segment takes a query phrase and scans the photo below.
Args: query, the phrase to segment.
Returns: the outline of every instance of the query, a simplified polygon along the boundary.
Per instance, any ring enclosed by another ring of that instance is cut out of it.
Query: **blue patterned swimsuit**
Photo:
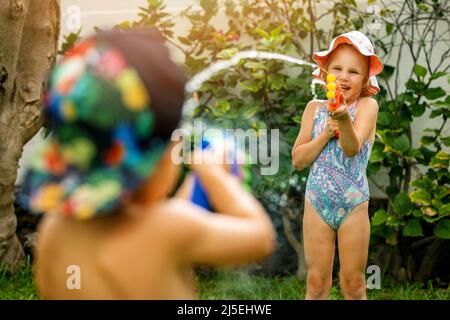
[[[356,156],[352,157],[347,157],[340,146],[339,140],[334,138],[330,140],[313,163],[309,173],[305,194],[305,198],[315,209],[327,224],[336,231],[352,210],[355,207],[365,201],[369,201],[369,191],[366,173],[367,165],[369,159],[372,146],[369,137],[364,143]],[[312,140],[325,130],[328,117],[327,107],[326,104],[316,110],[313,122]],[[355,118],[356,101],[348,108],[353,123]]]

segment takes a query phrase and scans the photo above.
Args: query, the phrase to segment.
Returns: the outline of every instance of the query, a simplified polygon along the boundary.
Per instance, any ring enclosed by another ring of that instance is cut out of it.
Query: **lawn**
[[[221,271],[203,275],[197,276],[197,288],[201,299],[266,299],[270,300],[287,299],[304,299],[305,293],[305,285],[293,276],[287,277],[268,277],[252,275],[244,271],[226,272]],[[38,299],[38,297],[32,275],[31,267],[27,263],[27,266],[13,273],[4,268],[0,268],[0,300],[23,299]],[[368,290],[368,299],[393,300],[410,300],[415,299],[426,300],[431,299],[450,300],[450,289],[423,288],[418,285],[403,284],[405,285],[395,284],[397,285],[387,285],[378,290]],[[330,299],[335,300],[343,299],[338,289],[335,285],[331,292]]]
[[[295,276],[281,277],[269,277],[249,275],[247,272],[219,272],[212,276],[202,276],[198,278],[198,289],[201,299],[264,299],[275,300],[282,299],[289,300],[304,299],[306,290],[305,284],[299,281]],[[424,288],[416,284],[397,284],[393,285],[381,286],[381,289],[367,290],[368,299],[381,300],[450,300],[450,288],[444,289],[436,289],[431,286]],[[330,300],[339,300],[343,299],[338,287],[334,285],[331,291]]]

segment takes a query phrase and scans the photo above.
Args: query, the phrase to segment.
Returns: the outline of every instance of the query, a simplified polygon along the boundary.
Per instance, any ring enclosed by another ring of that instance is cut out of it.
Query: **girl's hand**
[[[338,108],[334,110],[330,109],[328,109],[329,115],[332,119],[337,120],[349,119],[350,117],[348,107],[344,96],[342,92],[340,92],[340,104]]]
[[[328,118],[327,125],[325,129],[326,134],[329,139],[334,138],[338,129],[338,121],[330,118]]]
[[[336,120],[342,120],[350,117],[349,111],[346,103],[344,102],[342,102],[340,106],[335,110],[328,110],[331,119]]]

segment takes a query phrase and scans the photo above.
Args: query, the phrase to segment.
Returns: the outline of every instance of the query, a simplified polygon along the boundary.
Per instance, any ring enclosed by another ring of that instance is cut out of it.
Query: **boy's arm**
[[[194,185],[194,177],[192,173],[188,173],[185,179],[181,185],[178,189],[174,196],[175,198],[179,198],[183,199],[188,200],[191,198]]]
[[[349,116],[338,120],[339,126],[339,130],[341,133],[340,140],[340,144],[346,156],[351,157],[357,154],[364,143],[369,137],[375,126],[376,126],[378,110],[378,105],[376,100],[372,98],[365,98],[361,100],[355,120],[353,125]]]
[[[330,138],[327,134],[325,130],[312,141],[312,134],[314,113],[318,103],[317,101],[310,101],[307,105],[303,113],[300,131],[292,150],[292,164],[296,169],[300,171],[311,165],[311,164],[318,156],[322,150],[327,144]]]
[[[203,185],[213,206],[217,209],[217,214],[212,215],[205,210],[188,202],[181,200],[171,200],[171,210],[176,217],[176,227],[180,230],[173,230],[175,235],[181,238],[178,242],[180,246],[179,254],[182,259],[187,262],[215,265],[241,264],[251,262],[264,257],[272,253],[275,246],[275,233],[270,219],[261,204],[249,193],[242,187],[238,179],[227,173],[221,166],[200,164],[195,166],[195,171]]]

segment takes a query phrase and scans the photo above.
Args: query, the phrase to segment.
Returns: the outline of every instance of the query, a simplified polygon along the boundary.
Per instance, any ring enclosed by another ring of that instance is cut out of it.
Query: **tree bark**
[[[281,210],[281,214],[283,225],[284,232],[289,244],[293,247],[296,252],[298,261],[296,277],[301,281],[305,281],[307,276],[307,271],[303,242],[296,238],[291,222],[292,209],[286,207]],[[300,222],[300,226],[302,225]]]
[[[16,227],[17,223],[13,205],[15,198],[14,193],[18,167],[18,162],[21,157],[24,145],[35,135],[42,125],[43,121],[43,100],[48,74],[55,61],[60,29],[60,0],[0,0],[0,7],[0,262],[13,266],[22,260],[23,254],[23,249],[16,235]]]
[[[422,263],[419,270],[415,276],[414,280],[417,282],[424,282],[429,280],[440,257],[443,250],[447,249],[450,241],[442,239],[436,238],[427,251],[423,258]]]

